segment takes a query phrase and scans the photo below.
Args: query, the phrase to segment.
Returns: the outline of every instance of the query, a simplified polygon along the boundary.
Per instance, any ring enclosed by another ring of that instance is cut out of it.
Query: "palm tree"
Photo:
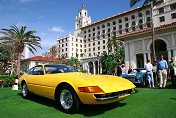
[[[117,46],[117,42],[116,35],[115,35],[110,38],[112,39],[109,39],[107,43],[108,51],[111,51],[111,53],[113,49],[114,51],[114,55],[116,52]],[[113,47],[113,48],[112,49],[112,47]]]
[[[153,6],[154,6],[156,2],[161,1],[163,0],[145,0],[143,4],[143,5],[140,10],[144,8],[143,7],[149,4],[150,2],[151,6],[151,14],[152,22],[151,20],[152,24],[152,40],[153,54],[153,61],[156,61],[155,51],[155,47],[154,43],[155,39],[154,27],[153,18]],[[142,1],[140,0],[131,0],[130,3],[130,7],[134,6],[137,2]]]
[[[34,51],[37,51],[35,47],[36,46],[40,48],[42,48],[40,43],[41,39],[39,36],[36,36],[33,34],[37,32],[35,31],[29,31],[25,32],[26,28],[26,26],[22,26],[20,30],[18,28],[15,24],[14,26],[10,26],[10,29],[1,29],[0,33],[4,35],[1,38],[0,36],[0,40],[2,40],[2,44],[0,44],[0,46],[5,45],[12,44],[12,42],[15,46],[15,51],[17,54],[17,67],[16,72],[19,76],[20,72],[20,64],[21,54],[23,53],[24,49],[25,46],[28,45],[28,49],[34,54]]]

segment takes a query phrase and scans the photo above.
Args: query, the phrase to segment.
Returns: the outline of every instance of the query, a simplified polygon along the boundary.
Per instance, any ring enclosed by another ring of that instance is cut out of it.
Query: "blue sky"
[[[38,32],[35,35],[41,36],[42,40],[41,44],[43,49],[38,49],[38,51],[34,54],[37,55],[41,55],[48,50],[48,46],[49,47],[56,44],[57,37],[62,37],[66,35],[70,32],[73,34],[74,28],[74,22],[77,15],[78,17],[78,10],[82,8],[82,3],[83,1],[85,5],[85,9],[89,10],[88,11],[88,15],[91,16],[92,22],[94,22],[113,15],[119,13],[123,12],[130,9],[130,5],[129,4],[130,0],[0,0],[0,29],[4,28],[8,28],[13,25],[17,25],[19,27],[23,26],[27,26],[27,30],[34,30]],[[135,7],[141,4],[142,3],[140,3],[133,7]],[[30,57],[35,55],[31,54],[30,53]]]

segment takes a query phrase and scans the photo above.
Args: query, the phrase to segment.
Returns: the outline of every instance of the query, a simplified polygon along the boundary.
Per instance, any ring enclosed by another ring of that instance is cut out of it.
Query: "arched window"
[[[116,21],[113,21],[113,25],[116,25]]]
[[[122,21],[123,20],[119,19],[119,23],[122,23]]]
[[[132,14],[131,19],[135,19],[135,15],[133,15]]]
[[[150,11],[148,9],[146,12],[146,15],[150,15]]]
[[[128,17],[125,17],[125,21],[128,21]]]
[[[85,13],[85,17],[87,15],[86,11]]]

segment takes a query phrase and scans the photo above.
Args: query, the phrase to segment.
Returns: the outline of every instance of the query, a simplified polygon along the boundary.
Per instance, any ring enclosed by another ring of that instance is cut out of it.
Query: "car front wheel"
[[[30,96],[30,92],[29,91],[26,83],[22,85],[22,97],[24,98],[28,98]]]
[[[79,111],[80,107],[80,102],[76,93],[73,88],[67,85],[68,86],[65,86],[61,87],[58,93],[57,102],[61,110],[67,113],[75,113]]]

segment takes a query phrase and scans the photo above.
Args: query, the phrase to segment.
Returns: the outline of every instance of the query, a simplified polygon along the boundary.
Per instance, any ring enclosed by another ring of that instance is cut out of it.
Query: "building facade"
[[[139,13],[139,7],[128,11],[111,16],[95,22],[91,24],[91,19],[88,15],[88,11],[84,9],[79,10],[78,15],[75,20],[75,27],[74,34],[69,33],[68,36],[63,37],[57,39],[58,44],[57,45],[58,52],[58,56],[65,55],[69,58],[76,55],[76,53],[80,54],[84,54],[83,58],[81,58],[83,63],[83,69],[87,70],[89,74],[90,73],[94,74],[98,73],[102,73],[102,66],[99,61],[100,57],[103,53],[108,51],[107,42],[112,36],[116,35],[118,40],[124,40],[125,52],[125,63],[127,70],[130,64],[134,68],[139,67],[143,67],[147,59],[152,60],[152,46],[151,48],[152,38],[151,21],[152,21],[150,4],[143,9]],[[155,37],[156,35],[155,45],[156,43],[156,55],[164,54],[168,61],[171,56],[176,56],[176,51],[175,53],[176,45],[176,33],[175,35],[176,30],[175,26],[176,18],[176,0],[164,0],[163,2],[159,2],[154,8],[153,13],[153,18],[154,26],[156,30]]]

